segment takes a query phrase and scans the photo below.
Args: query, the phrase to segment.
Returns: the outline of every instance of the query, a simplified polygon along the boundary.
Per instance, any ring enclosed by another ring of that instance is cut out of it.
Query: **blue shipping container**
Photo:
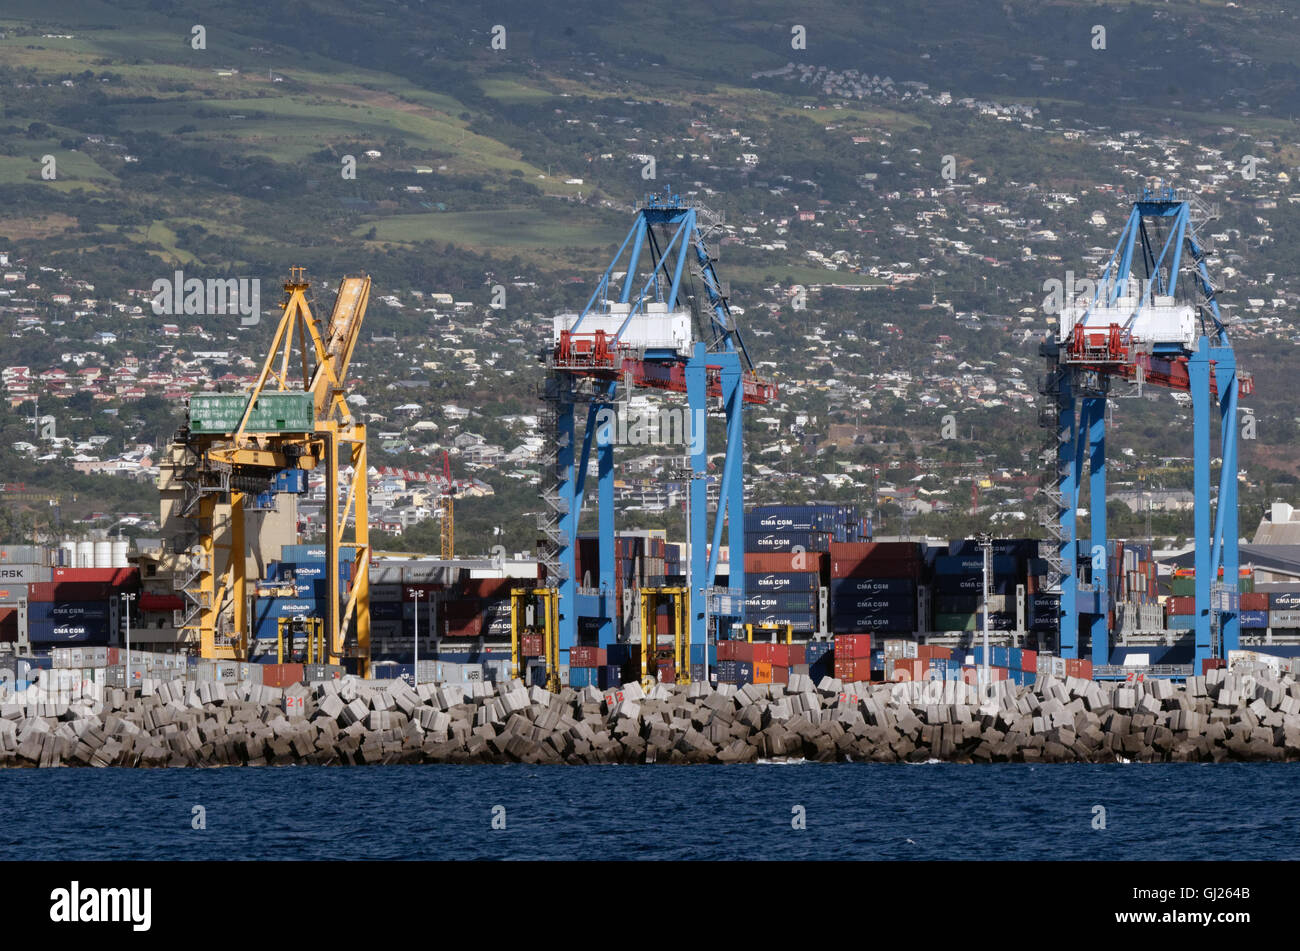
[[[107,619],[88,618],[75,620],[53,618],[35,619],[29,616],[28,621],[28,635],[30,643],[55,645],[64,644],[106,644],[110,633]]]
[[[747,596],[751,594],[786,591],[791,592],[815,592],[819,586],[819,575],[815,572],[783,573],[758,573],[750,572],[745,575]]]
[[[851,598],[840,597],[831,601],[831,612],[836,615],[855,615],[859,616],[889,614],[916,614],[917,604],[915,597],[908,595],[859,595]]]
[[[794,593],[784,592],[765,593],[749,595],[746,600],[746,610],[765,612],[812,612],[818,609],[818,596],[816,592],[802,592]]]
[[[1269,602],[1270,610],[1280,610],[1293,611],[1300,610],[1300,591],[1289,591],[1281,592],[1269,592]]]
[[[915,613],[910,615],[887,615],[847,616],[837,615],[832,619],[831,628],[836,633],[863,633],[878,632],[915,633],[918,627]]]
[[[792,532],[765,532],[745,533],[745,551],[758,553],[771,552],[789,552],[798,548],[808,552],[827,552],[833,535],[827,532],[790,531]]]
[[[1244,629],[1260,630],[1268,628],[1268,612],[1255,610],[1256,611],[1243,611],[1239,612],[1240,627]]]
[[[983,567],[982,555],[978,554],[973,555],[936,557],[934,567],[936,573],[942,575],[982,575]],[[1020,565],[1015,557],[1004,555],[994,555],[992,559],[992,575],[997,576],[1017,575]]]
[[[847,578],[845,579],[831,579],[828,591],[832,600],[843,597],[853,597],[859,595],[883,594],[916,596],[916,582],[910,579]]]
[[[947,574],[949,575],[934,575],[933,595],[980,595],[983,587],[983,580],[981,574],[967,575]],[[990,593],[995,594],[1014,594],[1019,581],[1015,579],[999,578],[990,578]]]

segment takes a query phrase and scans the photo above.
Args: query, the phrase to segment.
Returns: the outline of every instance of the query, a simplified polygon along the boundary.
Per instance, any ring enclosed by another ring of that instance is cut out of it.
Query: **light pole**
[[[135,594],[123,593],[120,597],[124,605],[125,615],[126,647],[126,666],[125,683],[128,693],[132,685],[130,639],[130,620],[131,604],[135,598]]]
[[[983,651],[984,681],[986,685],[991,684],[989,632],[989,623],[990,573],[992,549],[992,539],[990,533],[979,533],[977,537],[982,555]]]
[[[413,682],[414,686],[418,687],[418,649],[419,627],[419,613],[418,609],[419,599],[419,593],[418,589],[412,589],[411,596],[414,607],[414,661]]]

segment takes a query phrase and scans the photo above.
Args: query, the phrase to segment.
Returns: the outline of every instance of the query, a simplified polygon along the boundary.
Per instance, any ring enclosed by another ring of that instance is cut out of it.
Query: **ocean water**
[[[1117,764],[1095,765],[818,764],[801,762],[720,766],[430,766],[4,770],[0,777],[0,860],[554,859],[789,860],[1300,859],[1300,800],[1294,795],[1300,764]]]

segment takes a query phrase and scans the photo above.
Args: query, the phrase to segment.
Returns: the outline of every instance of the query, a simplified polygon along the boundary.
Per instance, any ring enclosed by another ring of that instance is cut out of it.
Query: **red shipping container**
[[[18,633],[17,614],[17,609],[12,607],[0,608],[0,642],[10,643],[16,642]]]
[[[862,577],[895,578],[919,578],[922,564],[919,545],[915,543],[857,543],[831,543],[829,555],[832,578]]]
[[[835,678],[847,682],[866,682],[871,680],[870,658],[853,658],[841,659],[837,657],[834,662],[833,668]]]
[[[846,659],[869,658],[871,651],[871,636],[866,634],[844,634],[834,636],[834,650],[836,659]]]
[[[1222,658],[1204,658],[1202,661],[1202,677],[1211,669],[1221,669],[1226,667],[1226,660]],[[1267,599],[1267,592],[1263,595]]]
[[[745,553],[744,558],[744,568],[747,573],[782,573],[821,572],[823,553],[811,552],[767,552],[765,553]]]
[[[453,618],[444,616],[442,620],[444,627],[444,636],[451,637],[478,637],[482,632],[482,615],[477,613],[470,617]]]
[[[1028,673],[1037,673],[1037,652],[1032,650],[1022,650],[1021,655],[1022,659],[1021,666],[1022,671]]]
[[[928,663],[920,658],[893,658],[892,663],[892,673],[891,680],[896,681],[924,681]]]
[[[724,639],[718,641],[716,645],[716,656],[719,661],[724,660],[734,660],[734,646],[737,642],[732,640]]]
[[[52,568],[51,577],[54,582],[84,583],[89,582],[107,584],[114,587],[138,587],[140,579],[138,568],[66,568]]]
[[[675,682],[676,677],[675,668],[672,662],[660,662],[657,667],[658,680],[662,683],[670,683]]]
[[[787,652],[788,666],[792,667],[806,664],[806,647],[803,645],[788,645]]]
[[[1066,676],[1084,679],[1092,679],[1092,665],[1090,660],[1077,658],[1065,658],[1065,664]]]
[[[755,645],[745,641],[735,641],[733,650],[734,654],[732,659],[744,662],[751,662],[755,661],[754,652]]]
[[[1240,610],[1245,611],[1265,611],[1269,610],[1268,594],[1265,592],[1240,593]]]
[[[1170,597],[1167,601],[1167,614],[1172,615],[1193,615],[1196,613],[1195,602],[1195,597],[1185,596],[1180,596],[1176,597]]]
[[[569,662],[571,667],[590,668],[605,666],[606,662],[606,649],[592,646],[575,646],[570,649]]]
[[[777,645],[756,643],[752,645],[752,657],[754,663],[764,663],[771,664],[775,662],[775,650]]]
[[[944,660],[951,659],[952,655],[951,649],[947,647],[936,645],[919,645],[917,654],[918,658],[925,660],[932,660],[937,659]]]
[[[28,600],[38,602],[71,601],[105,601],[116,597],[123,591],[106,582],[66,581],[52,581],[50,582],[34,582],[28,585]]]
[[[462,590],[466,597],[489,598],[509,598],[511,591],[515,586],[524,587],[527,583],[518,579],[506,578],[488,578],[486,579],[472,579],[462,582]]]
[[[777,684],[788,685],[789,681],[789,668],[781,666],[772,666],[772,683]]]
[[[262,682],[264,686],[283,688],[302,682],[303,678],[303,665],[299,663],[288,663],[284,664],[272,664],[262,665]]]
[[[520,639],[521,647],[521,652],[524,656],[531,657],[537,657],[544,656],[545,648],[544,644],[545,640],[544,635],[533,634],[531,635],[525,635]]]
[[[963,666],[962,671],[962,679],[965,684],[978,685],[985,669],[981,666]],[[992,681],[1003,681],[1008,679],[1009,672],[1006,668],[989,666],[989,676]]]

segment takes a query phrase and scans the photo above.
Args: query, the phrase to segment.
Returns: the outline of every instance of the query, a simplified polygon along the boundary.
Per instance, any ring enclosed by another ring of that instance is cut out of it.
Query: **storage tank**
[[[128,561],[127,556],[130,542],[125,539],[117,539],[112,541],[112,563],[107,567],[118,568],[123,568],[128,567]]]
[[[94,541],[93,557],[94,557],[93,568],[109,568],[113,567],[112,561],[113,557],[112,545],[110,541],[106,540]]]
[[[93,542],[87,541],[76,541],[75,563],[73,567],[84,568],[94,568],[94,546]]]

